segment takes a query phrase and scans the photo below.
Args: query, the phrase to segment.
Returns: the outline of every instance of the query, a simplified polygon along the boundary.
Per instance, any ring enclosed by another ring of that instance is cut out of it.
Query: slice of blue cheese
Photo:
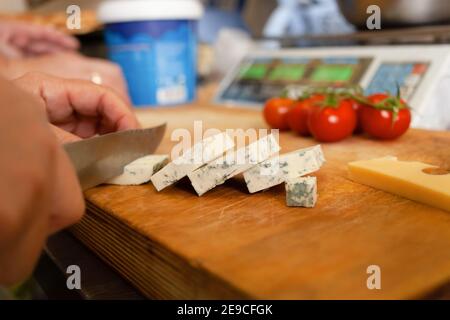
[[[124,185],[138,185],[146,183],[150,180],[151,176],[165,166],[168,162],[168,155],[148,155],[143,157],[139,158],[125,166],[122,174],[113,178],[106,182],[107,184]]]
[[[157,190],[160,191],[166,187],[171,185],[184,177],[191,172],[195,170],[203,165],[212,161],[223,155],[226,151],[231,149],[235,146],[233,140],[224,132],[222,132],[206,138],[199,142],[195,143],[192,147],[188,149],[179,157],[175,159],[151,177],[151,181]]]
[[[244,147],[234,150],[228,152],[223,156],[212,162],[188,174],[190,180],[192,185],[200,197],[202,195],[216,186],[222,184],[228,179],[247,170],[278,152],[280,148],[274,137],[270,134]]]
[[[291,178],[287,179],[285,183],[286,195],[286,202],[287,206],[294,207],[307,207],[309,208],[314,207],[317,200],[317,186],[316,177],[299,177],[295,178]]]
[[[244,172],[244,176],[249,192],[252,193],[260,191],[282,183],[288,179],[306,175],[319,170],[325,161],[321,146],[317,145],[312,147],[301,149],[285,154],[271,158],[255,166]]]

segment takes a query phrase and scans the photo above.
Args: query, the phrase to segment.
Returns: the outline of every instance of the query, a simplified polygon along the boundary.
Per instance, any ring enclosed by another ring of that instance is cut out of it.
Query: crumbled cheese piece
[[[317,190],[316,177],[299,177],[295,178],[291,178],[287,179],[285,184],[286,194],[286,202],[287,206],[298,207],[314,207],[317,199]]]

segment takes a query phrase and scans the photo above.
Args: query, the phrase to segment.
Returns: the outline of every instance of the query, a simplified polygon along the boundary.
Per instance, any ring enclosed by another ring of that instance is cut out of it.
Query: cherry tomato
[[[365,132],[374,137],[380,139],[394,139],[400,136],[406,132],[410,125],[411,119],[411,115],[410,111],[407,107],[405,101],[401,100],[394,102],[398,108],[396,112],[392,108],[392,104],[390,107],[387,101],[384,105],[383,102],[392,97],[383,93],[375,94],[368,97],[368,101],[373,104],[377,104],[382,106],[385,105],[387,109],[379,109],[368,105],[363,107],[361,114],[361,121],[363,129]]]
[[[363,132],[361,116],[362,114],[362,109],[364,106],[363,104],[356,100],[351,98],[349,98],[345,100],[348,100],[352,105],[352,106],[356,113],[357,117],[357,122],[353,133],[356,134],[362,133]]]
[[[295,102],[294,103],[291,110],[289,112],[288,118],[288,122],[290,129],[297,133],[301,135],[306,136],[310,135],[308,127],[308,119],[311,111],[314,107],[316,103],[322,100],[322,96],[316,94],[302,100]]]
[[[311,108],[311,105],[307,99],[299,101],[294,103],[288,115],[288,122],[290,129],[297,133],[297,134],[305,136],[309,135],[309,130],[307,124],[308,119]]]
[[[269,125],[272,128],[283,130],[289,129],[288,118],[288,113],[292,106],[294,102],[292,99],[286,98],[270,98],[265,104],[264,108],[263,113],[265,120]]]
[[[316,107],[312,109],[308,121],[308,127],[311,133],[317,141],[330,142],[335,142],[343,139],[351,135],[355,128],[357,119],[356,113],[349,101],[344,99],[334,98],[334,102],[330,102],[330,99],[324,96],[322,99],[322,106]]]

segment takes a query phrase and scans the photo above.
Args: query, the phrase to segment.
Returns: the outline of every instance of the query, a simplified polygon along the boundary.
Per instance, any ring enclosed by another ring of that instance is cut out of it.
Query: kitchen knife
[[[65,150],[69,156],[75,168],[80,183],[83,190],[90,188],[105,182],[111,178],[122,173],[124,166],[140,157],[153,153],[161,142],[166,128],[166,123],[151,128],[127,130],[108,134],[70,143],[64,145]]]

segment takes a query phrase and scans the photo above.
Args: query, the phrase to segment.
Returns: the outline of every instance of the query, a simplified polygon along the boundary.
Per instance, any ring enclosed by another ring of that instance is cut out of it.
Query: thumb
[[[50,125],[53,132],[56,136],[59,143],[62,144],[68,143],[81,140],[81,138],[68,132],[63,130],[56,126],[52,125]]]

